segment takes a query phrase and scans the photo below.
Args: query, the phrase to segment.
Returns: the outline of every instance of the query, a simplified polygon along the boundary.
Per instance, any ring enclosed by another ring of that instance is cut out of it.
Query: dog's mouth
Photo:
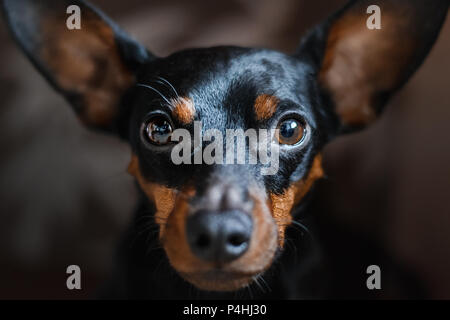
[[[196,286],[198,288],[209,291],[234,291],[244,287],[250,284],[260,273],[253,274],[253,273],[248,274],[236,272],[231,272],[218,269],[204,272],[180,273],[181,276],[189,282]]]

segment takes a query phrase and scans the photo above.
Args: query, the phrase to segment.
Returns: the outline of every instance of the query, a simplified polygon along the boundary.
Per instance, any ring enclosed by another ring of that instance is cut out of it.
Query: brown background
[[[56,95],[19,52],[10,39],[2,21],[0,33],[0,102],[0,298],[72,298],[89,297],[107,273],[111,264],[114,246],[130,218],[136,196],[132,180],[125,172],[130,153],[128,146],[111,137],[93,133],[82,127],[62,98]],[[378,122],[366,131],[340,138],[326,149],[326,166],[333,191],[329,200],[338,218],[375,235],[383,245],[422,280],[431,297],[450,298],[450,97],[449,89],[450,23],[447,22],[437,44],[424,65],[411,81],[391,102],[385,113]],[[295,48],[303,32],[337,8],[345,1],[267,0],[188,1],[92,0],[157,55],[165,55],[182,48],[226,44],[267,47],[289,52]],[[72,292],[65,288],[65,268],[70,264],[80,265],[83,273],[82,292]]]

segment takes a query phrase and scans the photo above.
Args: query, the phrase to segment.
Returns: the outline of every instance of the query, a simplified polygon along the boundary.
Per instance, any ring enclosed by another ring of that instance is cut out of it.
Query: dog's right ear
[[[296,56],[307,61],[315,70],[315,76],[321,89],[330,98],[334,112],[340,121],[342,130],[360,129],[373,122],[381,113],[389,98],[406,83],[422,63],[434,44],[446,17],[449,5],[449,0],[350,0],[346,6],[320,24],[304,37]],[[369,13],[376,8],[379,10],[379,28],[372,29],[368,27]]]
[[[81,120],[89,126],[113,132],[116,128],[120,104],[124,92],[134,84],[136,71],[138,67],[154,58],[146,49],[128,36],[100,11],[84,1],[78,0],[3,0],[2,3],[8,25],[15,39],[31,61],[57,91],[64,95],[73,107]],[[74,5],[80,9],[80,29],[68,29],[67,20],[71,14],[69,7],[77,9]]]

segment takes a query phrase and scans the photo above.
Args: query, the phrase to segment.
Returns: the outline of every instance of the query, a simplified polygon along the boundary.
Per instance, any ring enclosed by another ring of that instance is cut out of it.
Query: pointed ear
[[[427,55],[435,41],[448,11],[449,0],[361,0],[352,1],[336,14],[308,34],[301,43],[297,56],[316,66],[318,83],[332,100],[336,113],[345,127],[363,127],[375,119],[393,92],[401,87],[421,64]],[[366,22],[374,13],[369,8],[376,4],[380,9],[381,29],[369,29]]]
[[[139,66],[153,58],[151,54],[142,46],[129,37],[108,18],[98,10],[86,2],[77,0],[3,0],[2,3],[8,25],[15,39],[28,57],[56,90],[63,94],[73,107],[81,120],[89,126],[111,131],[115,129],[121,99],[124,93],[134,82],[134,73]],[[69,29],[66,22],[73,12],[67,8],[74,5],[80,8],[80,29]]]

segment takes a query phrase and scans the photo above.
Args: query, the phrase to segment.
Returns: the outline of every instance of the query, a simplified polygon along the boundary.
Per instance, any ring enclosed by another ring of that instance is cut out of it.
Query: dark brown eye
[[[287,119],[280,122],[278,126],[279,132],[277,136],[278,142],[281,144],[294,145],[302,141],[305,135],[305,128],[303,123],[298,120],[294,119]]]
[[[168,120],[168,119],[163,116],[155,116],[150,119],[145,126],[145,132],[150,142],[156,145],[163,145],[167,144],[171,142],[171,137],[173,130],[172,126]]]

